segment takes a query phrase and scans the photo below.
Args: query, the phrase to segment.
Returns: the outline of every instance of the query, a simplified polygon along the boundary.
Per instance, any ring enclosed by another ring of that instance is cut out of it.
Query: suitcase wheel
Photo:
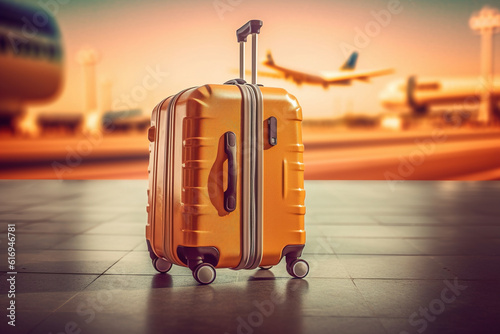
[[[296,259],[286,265],[287,272],[292,276],[296,278],[303,278],[308,275],[309,270],[309,266],[307,262],[305,260],[301,259]]]
[[[209,284],[213,282],[215,280],[216,276],[216,271],[214,267],[210,264],[208,263],[199,263],[193,271],[193,276],[196,280],[198,282],[201,284]]]
[[[272,266],[260,266],[259,268],[263,270],[268,270],[272,268]]]
[[[161,258],[156,258],[152,260],[153,267],[159,272],[161,273],[165,273],[169,271],[172,267],[172,263],[169,262]]]

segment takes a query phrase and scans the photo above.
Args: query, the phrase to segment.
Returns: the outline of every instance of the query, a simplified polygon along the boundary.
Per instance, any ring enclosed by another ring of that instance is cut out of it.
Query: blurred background
[[[44,0],[0,1],[0,179],[147,179],[148,151],[147,132],[151,110],[163,99],[185,88],[210,83],[222,83],[238,76],[238,51],[235,30],[248,20],[257,18],[265,21],[259,39],[259,84],[284,88],[297,97],[303,108],[306,179],[369,179],[399,182],[406,180],[500,180],[500,70],[493,64],[500,59],[500,14],[493,1],[371,0],[340,1],[314,0],[307,1],[221,0],[148,1]]]

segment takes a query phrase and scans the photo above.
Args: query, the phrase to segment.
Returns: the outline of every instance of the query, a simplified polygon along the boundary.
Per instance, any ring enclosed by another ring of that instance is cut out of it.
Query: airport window
[[[34,57],[38,57],[39,49],[39,44],[35,41],[30,41],[30,56]]]
[[[417,87],[418,90],[438,90],[440,87],[439,83],[425,83],[423,84],[418,84]]]
[[[19,43],[16,39],[12,38],[9,42],[10,50],[14,56],[19,54],[19,48],[20,44]]]
[[[27,50],[26,56],[31,57],[33,52],[33,43],[31,41],[27,41],[27,48],[26,52]]]
[[[16,40],[8,36],[7,35],[5,40],[6,42],[6,51],[9,52],[9,50],[12,54],[16,55],[18,50],[17,48],[17,44]]]
[[[4,37],[5,47],[5,51],[9,51],[12,52],[13,55],[18,55],[20,52],[21,43],[19,39],[16,37],[12,35],[8,35],[6,36],[2,36]]]
[[[30,57],[31,55],[32,49],[32,45],[31,41],[27,40],[25,41],[23,41],[19,46],[19,54],[22,56],[26,57]]]
[[[38,57],[39,55],[39,44],[35,42],[34,44],[33,42],[32,50],[34,57]]]
[[[43,58],[46,57],[47,50],[46,49],[46,45],[42,43],[42,44],[39,45],[39,57]]]
[[[13,54],[17,56],[21,55],[23,52],[24,46],[22,42],[16,41],[15,41],[13,45],[12,51],[13,49]]]
[[[19,42],[17,46],[17,53],[15,52],[17,55],[24,56],[28,54],[28,43],[24,42]]]
[[[11,51],[13,55],[18,56],[25,57],[29,57],[44,58],[49,61],[55,61],[61,57],[61,52],[60,47],[56,44],[47,44],[42,42],[38,42],[34,40],[20,39],[14,36],[10,38],[6,35],[0,35],[0,53],[3,53]]]
[[[60,60],[62,56],[62,51],[60,46],[58,44],[56,47],[56,56],[58,60]]]
[[[54,60],[55,56],[55,49],[54,44],[53,46],[52,44],[48,46],[48,59],[50,60]]]
[[[1,53],[5,53],[7,50],[7,44],[6,37],[2,35],[0,35],[0,51]]]
[[[31,45],[30,41],[28,41],[24,43],[25,45],[25,55],[29,57],[31,52]]]

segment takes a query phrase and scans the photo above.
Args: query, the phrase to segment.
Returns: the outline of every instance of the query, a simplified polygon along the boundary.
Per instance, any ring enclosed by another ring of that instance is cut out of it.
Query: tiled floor
[[[283,263],[269,271],[246,271],[218,270],[217,280],[210,286],[198,286],[187,268],[175,267],[166,275],[157,274],[151,265],[144,240],[146,181],[0,181],[1,310],[7,313],[7,223],[15,223],[16,230],[16,328],[9,327],[4,313],[1,317],[1,333],[227,333],[500,333],[500,182],[399,182],[393,190],[386,182],[306,181],[308,239],[304,257],[310,262],[311,270],[306,280],[291,279],[286,272]]]

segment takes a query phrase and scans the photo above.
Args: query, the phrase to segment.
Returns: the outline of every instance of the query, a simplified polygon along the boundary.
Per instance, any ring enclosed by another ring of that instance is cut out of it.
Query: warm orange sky
[[[56,17],[62,31],[65,56],[66,85],[58,99],[52,103],[30,109],[36,111],[58,111],[78,112],[83,109],[82,74],[75,55],[81,47],[90,46],[100,52],[102,58],[98,66],[98,80],[109,78],[113,83],[113,98],[121,110],[124,105],[122,95],[130,95],[148,73],[147,68],[158,68],[169,75],[153,89],[148,90],[146,96],[136,99],[130,107],[140,107],[146,114],[163,98],[187,87],[209,83],[220,83],[237,76],[238,54],[235,30],[249,19],[257,18],[264,21],[259,42],[259,58],[263,59],[266,49],[271,49],[276,62],[281,65],[313,72],[335,70],[346,60],[340,46],[354,43],[358,29],[362,30],[375,19],[370,12],[385,10],[391,1],[281,1],[249,0],[121,1],[73,1],[60,7]],[[357,82],[350,87],[332,87],[326,91],[317,86],[298,87],[292,83],[263,77],[260,81],[263,85],[284,87],[297,96],[303,107],[305,117],[327,117],[340,115],[347,110],[358,112],[377,112],[382,110],[377,97],[379,92],[390,81],[413,74],[425,76],[471,76],[479,74],[479,38],[468,28],[468,20],[472,12],[480,10],[487,1],[461,1],[401,0],[401,13],[392,15],[389,23],[360,48],[359,69],[395,67],[395,74],[374,79],[371,84]],[[239,3],[219,16],[213,4],[224,4]],[[500,42],[496,38],[496,59],[500,59]]]

